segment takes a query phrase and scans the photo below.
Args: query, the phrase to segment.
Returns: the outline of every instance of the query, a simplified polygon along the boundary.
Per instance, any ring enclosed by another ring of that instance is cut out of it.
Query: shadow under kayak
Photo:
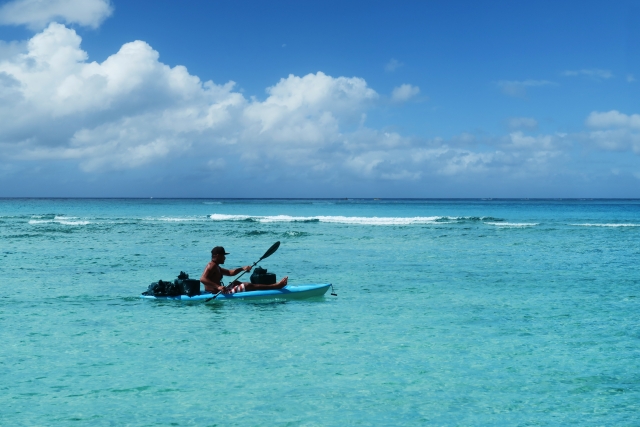
[[[212,301],[237,300],[245,300],[268,299],[278,300],[301,299],[323,296],[332,284],[310,284],[306,285],[293,286],[289,285],[281,289],[243,292],[232,294],[220,294]],[[140,295],[140,298],[151,300],[171,300],[187,302],[204,302],[216,295],[206,292],[190,297],[186,295],[170,296],[158,296]]]

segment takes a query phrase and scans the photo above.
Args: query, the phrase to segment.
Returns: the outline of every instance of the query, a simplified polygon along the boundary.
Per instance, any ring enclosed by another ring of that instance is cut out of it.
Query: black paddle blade
[[[265,253],[260,259],[261,260],[266,258],[273,254],[275,252],[276,252],[280,245],[280,241],[278,241],[272,245]]]

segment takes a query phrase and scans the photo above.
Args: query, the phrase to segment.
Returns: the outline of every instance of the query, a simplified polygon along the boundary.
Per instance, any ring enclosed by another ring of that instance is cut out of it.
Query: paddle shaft
[[[260,261],[270,256],[271,255],[279,248],[280,242],[278,241],[267,250],[264,255],[251,266],[251,268],[255,267]],[[216,298],[222,291],[219,291],[212,297],[206,300],[205,303],[210,301]],[[236,281],[246,273],[246,271],[243,271],[235,280],[234,278],[234,282]]]

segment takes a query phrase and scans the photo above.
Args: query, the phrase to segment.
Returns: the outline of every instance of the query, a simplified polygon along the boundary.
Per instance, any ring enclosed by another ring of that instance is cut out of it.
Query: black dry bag
[[[273,273],[268,273],[266,269],[260,267],[256,267],[250,278],[252,284],[276,284],[276,275]]]
[[[182,286],[174,283],[160,280],[158,282],[154,282],[148,287],[147,291],[143,293],[143,295],[164,296],[177,296],[181,295],[183,291]]]
[[[172,296],[187,295],[191,297],[200,293],[200,280],[189,279],[188,274],[181,271],[179,277],[172,282],[160,280],[151,284],[143,295],[162,296]]]
[[[179,277],[173,282],[177,285],[181,286],[182,290],[182,294],[185,294],[191,297],[200,293],[200,281],[193,279],[189,279],[189,275],[181,270]]]

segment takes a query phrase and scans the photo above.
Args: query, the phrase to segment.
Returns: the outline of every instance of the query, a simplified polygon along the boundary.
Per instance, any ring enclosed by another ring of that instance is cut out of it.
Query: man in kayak
[[[224,248],[220,246],[215,246],[211,252],[211,260],[207,265],[200,279],[205,287],[205,291],[213,293],[221,292],[224,294],[230,294],[248,291],[282,289],[287,285],[288,277],[285,277],[277,283],[268,285],[264,284],[255,284],[248,282],[239,282],[235,281],[225,287],[221,284],[222,276],[234,276],[242,271],[249,272],[253,268],[250,266],[245,266],[230,270],[220,267],[220,265],[224,264],[227,253],[225,252]]]

